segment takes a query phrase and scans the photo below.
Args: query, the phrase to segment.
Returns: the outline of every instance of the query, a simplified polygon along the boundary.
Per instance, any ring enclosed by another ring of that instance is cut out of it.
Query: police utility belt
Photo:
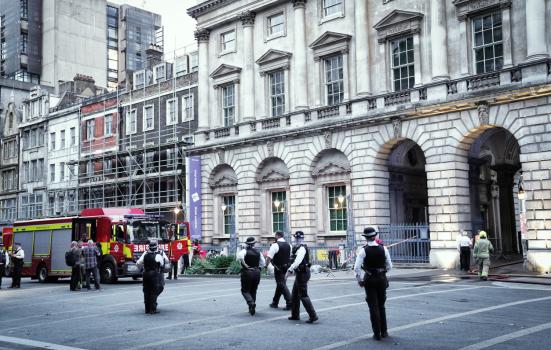
[[[366,268],[362,266],[362,268],[365,272],[367,276],[375,275],[384,274],[388,271],[387,270],[386,268]]]

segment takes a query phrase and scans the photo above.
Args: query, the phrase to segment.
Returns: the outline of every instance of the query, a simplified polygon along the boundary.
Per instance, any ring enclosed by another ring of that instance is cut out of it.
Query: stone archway
[[[389,175],[389,188],[390,224],[428,224],[428,202],[427,179],[425,168],[426,163],[424,153],[417,143],[409,139],[403,139],[395,144],[388,155],[387,164]]]
[[[487,129],[474,136],[468,152],[469,174],[469,189],[471,209],[471,229],[473,233],[483,230],[487,231],[497,251],[506,254],[519,253],[519,244],[517,235],[518,217],[518,208],[515,204],[515,192],[521,167],[520,158],[520,147],[514,135],[504,128],[497,127],[495,128]]]

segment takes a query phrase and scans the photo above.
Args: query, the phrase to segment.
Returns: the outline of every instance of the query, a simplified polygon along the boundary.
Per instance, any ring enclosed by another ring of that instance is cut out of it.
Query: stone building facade
[[[202,235],[205,242],[224,243],[234,229],[241,236],[271,237],[274,229],[304,230],[308,241],[318,245],[341,242],[351,230],[358,238],[364,226],[420,222],[430,225],[430,261],[434,266],[451,267],[457,262],[456,235],[462,230],[473,232],[485,228],[501,253],[518,253],[522,237],[527,241],[527,265],[532,269],[548,272],[551,268],[551,142],[550,133],[551,97],[549,49],[551,37],[546,30],[551,20],[549,1],[471,0],[378,1],[348,0],[290,0],[238,1],[208,0],[188,9],[188,14],[197,19],[197,37],[199,49],[199,129],[188,155],[200,157],[202,166]]]

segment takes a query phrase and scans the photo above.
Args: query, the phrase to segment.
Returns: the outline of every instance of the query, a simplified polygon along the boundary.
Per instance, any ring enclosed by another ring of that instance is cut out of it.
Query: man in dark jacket
[[[90,275],[93,275],[95,288],[96,290],[100,290],[99,277],[97,266],[97,257],[100,256],[100,253],[92,240],[88,240],[87,246],[82,249],[82,255],[84,258],[85,266],[85,270],[86,288],[91,291],[90,280]]]
[[[248,237],[246,241],[246,248],[241,250],[237,255],[237,260],[241,262],[241,291],[244,298],[248,305],[250,314],[255,315],[256,299],[256,294],[260,279],[260,271],[265,265],[265,260],[262,254],[254,246],[257,240],[253,237]]]
[[[377,243],[377,231],[372,227],[366,227],[362,235],[367,239],[366,245],[358,249],[356,260],[354,268],[359,286],[365,289],[366,297],[366,301],[369,307],[374,340],[379,340],[388,336],[387,328],[385,304],[386,300],[386,290],[388,287],[388,281],[386,277],[386,272],[392,268],[392,264],[389,253],[386,247]],[[363,269],[366,275],[362,278],[362,269]]]
[[[81,271],[80,260],[82,252],[80,248],[78,248],[78,244],[75,240],[71,244],[71,251],[70,251],[73,256],[74,264],[71,268],[71,273],[70,290],[72,291],[81,290],[81,278],[82,280]]]
[[[291,310],[291,295],[287,287],[285,276],[290,264],[291,247],[290,244],[285,241],[283,232],[277,231],[275,235],[276,242],[271,245],[266,260],[266,266],[272,263],[274,270],[274,276],[276,284],[276,288],[272,303],[269,306],[273,308],[278,308],[278,304],[282,294],[286,302],[285,310]]]

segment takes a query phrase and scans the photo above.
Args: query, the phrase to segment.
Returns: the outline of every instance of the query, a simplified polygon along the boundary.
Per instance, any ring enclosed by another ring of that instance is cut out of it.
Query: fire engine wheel
[[[42,265],[38,267],[37,272],[37,278],[39,283],[43,283],[47,282],[48,278],[48,271],[45,265]]]
[[[106,262],[102,264],[101,273],[101,279],[102,283],[109,283],[107,284],[115,283],[117,279],[116,274],[115,266],[110,262]]]

